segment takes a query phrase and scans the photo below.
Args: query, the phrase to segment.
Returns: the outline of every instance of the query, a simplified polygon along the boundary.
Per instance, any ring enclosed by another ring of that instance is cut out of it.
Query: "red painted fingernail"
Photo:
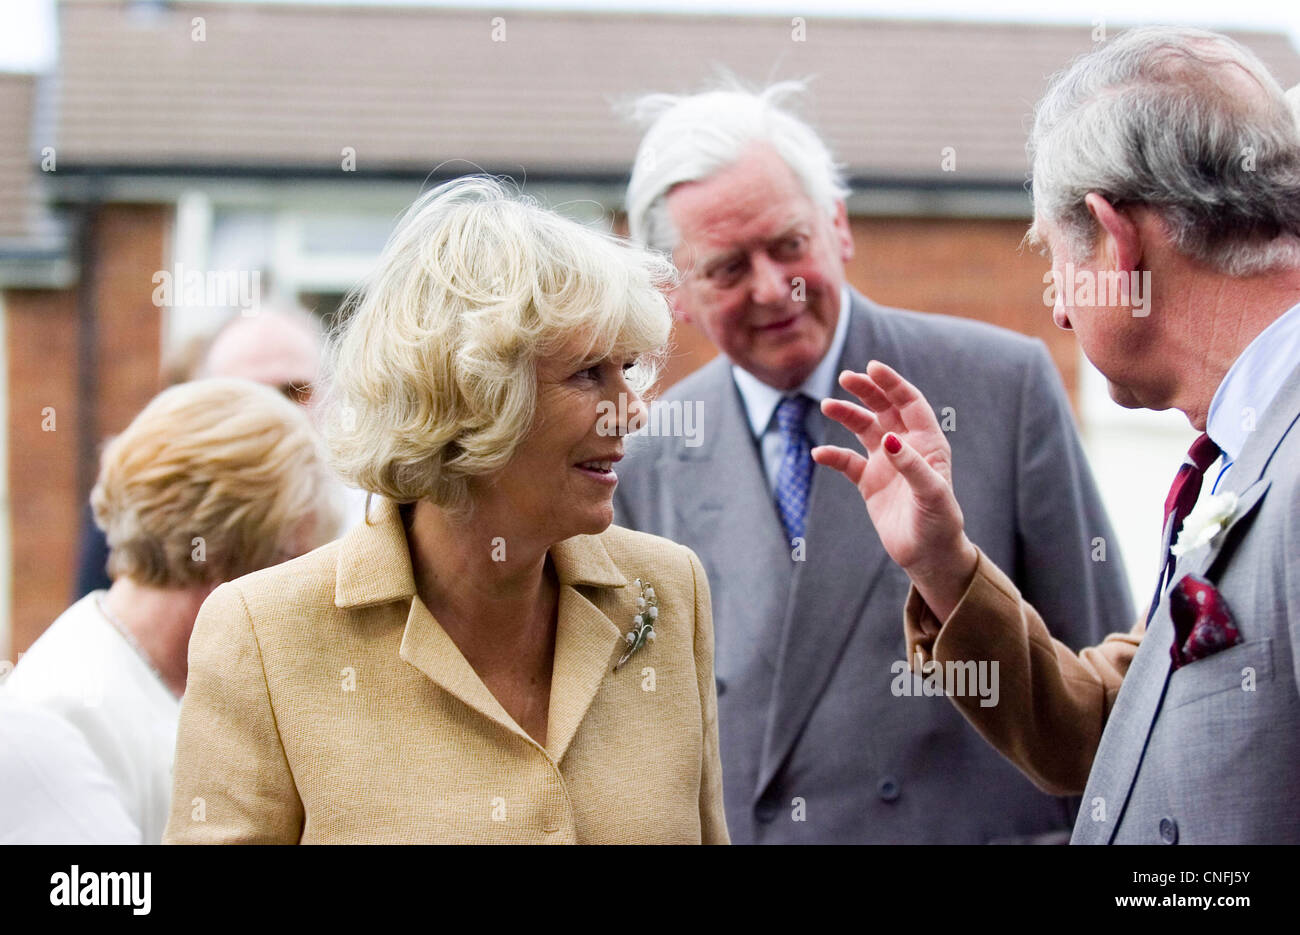
[[[893,454],[900,453],[902,446],[901,440],[894,433],[888,433],[884,439],[884,446],[888,453]]]

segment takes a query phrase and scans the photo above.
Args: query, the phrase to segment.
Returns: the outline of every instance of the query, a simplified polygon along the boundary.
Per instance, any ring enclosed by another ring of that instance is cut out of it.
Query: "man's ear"
[[[667,293],[667,297],[673,317],[677,321],[690,324],[692,320],[684,294],[685,285],[678,285],[671,288]]]
[[[841,261],[846,262],[851,259],[854,253],[854,245],[851,227],[848,219],[845,201],[839,201],[836,205],[835,212],[832,222],[835,233],[837,237]]]
[[[1104,255],[1108,265],[1119,271],[1137,271],[1143,253],[1141,233],[1128,213],[1117,209],[1102,196],[1091,191],[1085,198],[1085,203],[1101,230],[1101,239],[1097,249]]]

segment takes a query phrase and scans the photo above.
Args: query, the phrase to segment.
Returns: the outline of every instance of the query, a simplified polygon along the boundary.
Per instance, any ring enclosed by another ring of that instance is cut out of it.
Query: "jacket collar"
[[[382,499],[374,510],[367,510],[367,520],[349,532],[341,541],[337,561],[335,604],[341,609],[399,601],[410,601],[399,655],[435,683],[484,716],[529,743],[536,744],[505,711],[416,594],[408,544],[399,506]],[[545,750],[556,764],[563,758],[603,680],[608,675],[622,643],[620,628],[576,587],[625,587],[628,581],[613,562],[600,536],[576,536],[552,546],[550,553],[560,586],[555,654]]]
[[[367,512],[366,519],[347,533],[340,542],[336,566],[335,605],[341,609],[374,605],[413,597],[416,591],[408,543],[398,504],[379,498]],[[625,587],[628,582],[613,561],[599,536],[583,535],[564,540],[551,548],[550,553],[560,585],[607,587]]]

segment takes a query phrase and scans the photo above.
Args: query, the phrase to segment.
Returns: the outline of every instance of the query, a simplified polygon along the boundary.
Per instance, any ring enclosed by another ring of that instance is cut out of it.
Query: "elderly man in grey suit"
[[[683,278],[670,297],[676,316],[699,326],[724,354],[669,390],[658,412],[699,413],[703,432],[675,434],[665,418],[630,440],[616,495],[618,522],[690,545],[707,568],[713,594],[721,751],[729,830],[736,842],[954,842],[1066,839],[1073,804],[1042,794],[969,730],[946,700],[905,674],[904,646],[897,628],[908,583],[862,518],[855,491],[830,472],[814,472],[809,449],[818,442],[851,443],[852,436],[818,412],[817,401],[836,393],[835,374],[880,358],[911,373],[944,409],[960,474],[958,494],[976,542],[1016,572],[1016,581],[1045,606],[1054,633],[1077,647],[1098,638],[1100,621],[1130,613],[1130,600],[1115,543],[1079,445],[1061,384],[1041,343],[986,325],[880,307],[845,286],[844,263],[853,250],[840,176],[825,145],[808,126],[777,106],[790,84],[757,94],[729,90],[684,97],[653,96],[640,109],[653,120],[638,152],[626,200],[633,237],[671,253]],[[995,705],[996,672],[965,689]]]
[[[1038,108],[1032,136],[1036,236],[1046,241],[1061,280],[1054,315],[1107,377],[1113,399],[1127,408],[1178,409],[1201,431],[1165,500],[1165,562],[1150,610],[1136,626],[1076,655],[1047,634],[1032,597],[997,569],[1002,563],[961,532],[961,460],[953,444],[951,470],[941,426],[916,388],[880,363],[843,379],[873,411],[846,402],[828,403],[825,410],[855,432],[871,457],[843,447],[819,449],[814,456],[856,482],[885,546],[914,582],[905,623],[908,640],[928,668],[997,659],[1002,672],[1002,698],[996,710],[953,699],[980,732],[1047,790],[1085,795],[1072,840],[1078,843],[1300,843],[1294,784],[1300,767],[1300,366],[1300,135],[1280,88],[1256,56],[1226,37],[1198,30],[1150,28],[1130,32],[1079,61],[1054,81]],[[1062,272],[1128,285],[1101,299],[1069,288]],[[1136,276],[1152,287],[1139,310],[1132,300]]]

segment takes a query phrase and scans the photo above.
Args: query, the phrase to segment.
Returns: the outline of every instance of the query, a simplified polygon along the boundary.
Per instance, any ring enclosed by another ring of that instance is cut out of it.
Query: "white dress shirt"
[[[1215,489],[1240,453],[1254,427],[1263,417],[1286,377],[1300,362],[1300,304],[1284,313],[1259,334],[1238,357],[1223,379],[1212,400],[1207,418],[1207,432],[1223,453]]]
[[[172,771],[180,703],[150,666],[100,611],[96,600],[107,592],[95,591],[72,604],[21,657],[5,684],[6,692],[58,715],[79,730],[115,786],[122,806],[140,831],[143,843],[160,843],[169,814],[172,786]]]
[[[828,351],[808,378],[796,390],[784,391],[771,387],[737,365],[732,366],[733,377],[741,395],[753,436],[759,441],[765,473],[769,488],[775,495],[778,473],[785,450],[785,442],[774,417],[782,398],[799,393],[809,396],[814,402],[805,420],[805,428],[814,446],[821,443],[821,424],[814,411],[822,400],[832,395],[846,338],[850,312],[850,295],[847,286],[842,292],[838,322]]]

